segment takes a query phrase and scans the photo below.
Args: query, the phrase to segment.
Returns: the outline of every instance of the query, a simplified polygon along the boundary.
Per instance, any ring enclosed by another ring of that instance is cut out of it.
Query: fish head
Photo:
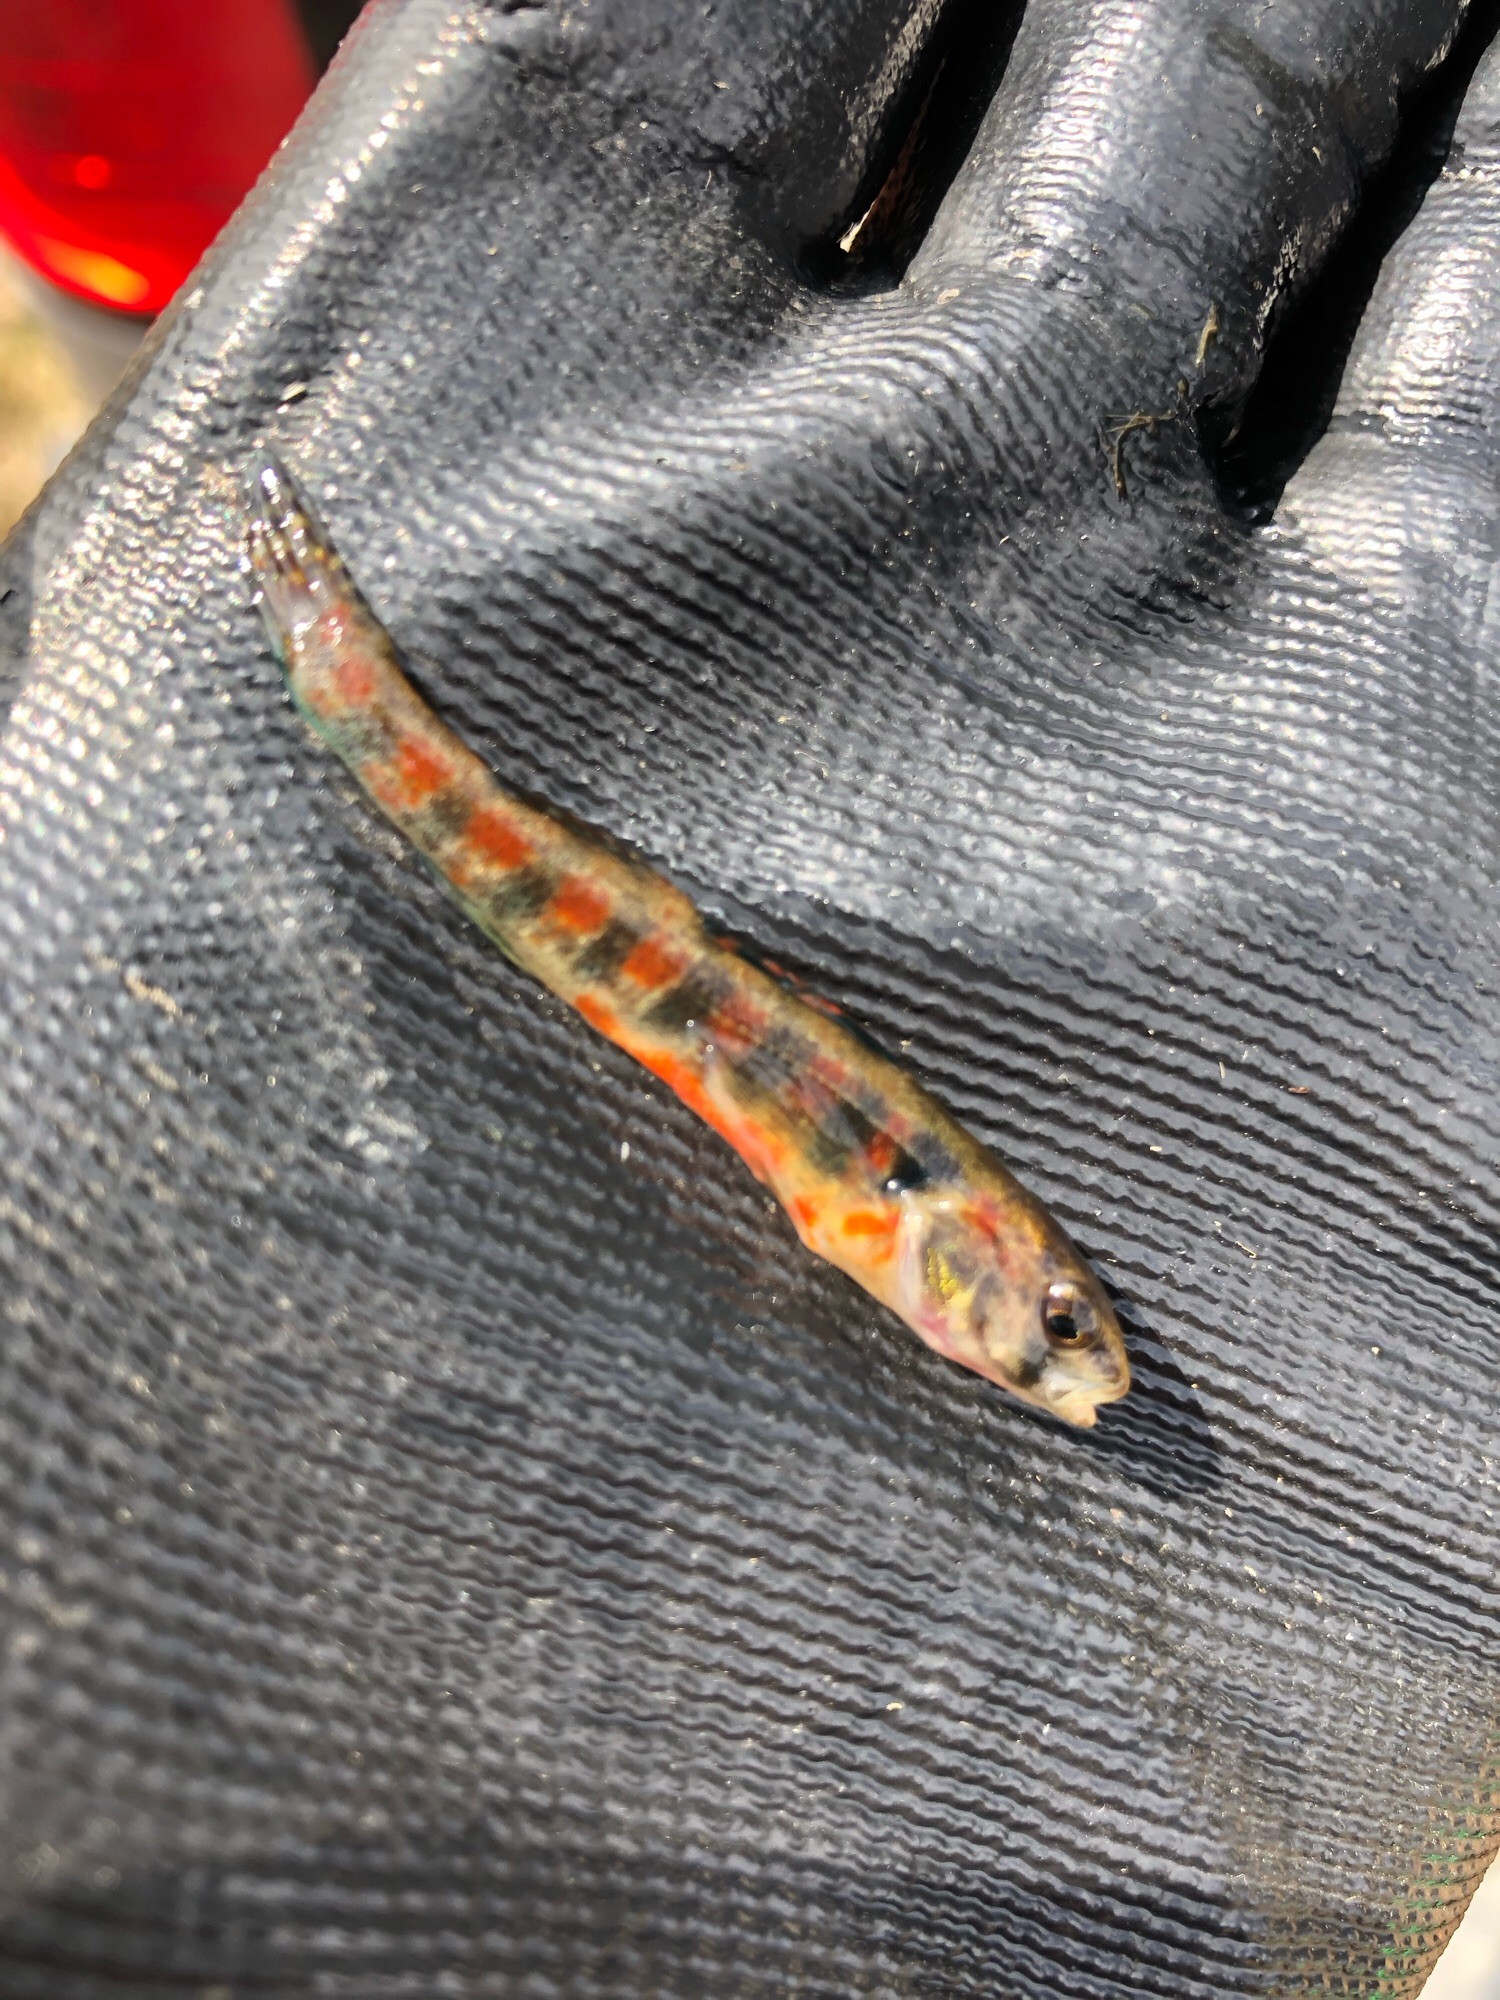
[[[1129,1361],[1116,1315],[1098,1280],[1065,1234],[1025,1191],[1013,1183],[996,1192],[955,1190],[908,1197],[899,1256],[900,1311],[928,1344],[1019,1397],[1077,1426],[1093,1426],[1098,1405],[1123,1398],[1131,1383]]]

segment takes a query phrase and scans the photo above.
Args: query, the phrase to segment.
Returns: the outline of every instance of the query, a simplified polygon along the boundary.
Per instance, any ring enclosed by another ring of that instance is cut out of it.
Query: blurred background
[[[167,303],[262,170],[358,12],[362,0],[0,0],[0,534],[7,533],[106,397],[155,314]],[[1500,1870],[1496,1864],[1426,1989],[1424,2000],[1500,2000]]]
[[[264,167],[359,10],[360,0],[0,0],[0,482],[0,532],[8,530],[112,386],[152,318],[167,303]]]

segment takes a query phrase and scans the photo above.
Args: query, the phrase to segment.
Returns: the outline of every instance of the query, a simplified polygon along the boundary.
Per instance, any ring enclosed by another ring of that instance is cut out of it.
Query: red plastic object
[[[149,315],[165,305],[263,168],[313,86],[313,64],[290,0],[0,0],[0,232],[30,266],[89,303]]]

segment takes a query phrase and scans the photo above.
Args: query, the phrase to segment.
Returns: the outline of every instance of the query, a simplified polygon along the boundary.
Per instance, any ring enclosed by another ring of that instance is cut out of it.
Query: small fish
[[[512,959],[657,1076],[739,1153],[785,1207],[806,1247],[850,1276],[940,1353],[1074,1425],[1093,1426],[1098,1405],[1126,1395],[1131,1375],[1118,1323],[1101,1286],[1061,1228],[988,1149],[963,1130],[910,1075],[867,1046],[848,1025],[798,996],[712,934],[686,896],[640,861],[510,793],[412,688],[394,647],[283,467],[267,459],[254,476],[247,549],[262,611],[297,705],[381,811],[439,872],[466,913]]]

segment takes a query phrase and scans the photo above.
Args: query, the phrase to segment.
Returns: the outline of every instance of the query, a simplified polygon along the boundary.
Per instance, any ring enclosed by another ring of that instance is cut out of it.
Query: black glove
[[[25,1996],[986,1996],[1413,1994],[1497,1841],[1497,814],[1494,779],[1500,64],[1480,67],[1445,165],[1379,276],[1327,432],[1298,467],[1338,373],[1348,287],[1287,319],[1397,137],[1396,102],[1450,47],[1458,0],[1033,1],[1023,21],[907,0],[570,0],[570,5],[390,0],[374,9],[260,193],[10,546],[0,900],[4,934],[0,1995]],[[437,705],[507,780],[636,844],[719,921],[851,1009],[1049,1202],[1119,1294],[1137,1385],[1084,1436],[946,1365],[797,1243],[784,1216],[691,1114],[470,930],[291,711],[240,573],[244,467],[268,440],[298,473]],[[1363,251],[1421,192],[1421,133],[1380,186]],[[1484,40],[1476,24],[1421,103],[1436,134]]]

